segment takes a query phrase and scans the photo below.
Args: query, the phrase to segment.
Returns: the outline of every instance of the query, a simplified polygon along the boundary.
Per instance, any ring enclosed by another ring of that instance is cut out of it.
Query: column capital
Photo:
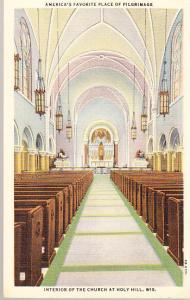
[[[23,148],[22,146],[18,145],[14,145],[14,152],[21,152]]]
[[[167,154],[173,154],[174,152],[174,150],[170,149],[168,149],[167,152]]]
[[[46,156],[46,152],[44,151],[39,151],[39,154],[42,156]]]
[[[30,155],[34,155],[37,154],[37,150],[35,149],[29,148],[28,150]]]

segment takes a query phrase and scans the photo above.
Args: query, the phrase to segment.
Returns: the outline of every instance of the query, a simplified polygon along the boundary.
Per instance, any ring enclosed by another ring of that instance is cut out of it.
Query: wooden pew
[[[175,184],[172,188],[172,186],[165,188],[161,188],[160,186],[159,190],[154,188],[148,188],[148,206],[147,211],[148,217],[147,215],[148,223],[148,227],[152,230],[150,231],[156,232],[157,230],[157,196],[161,193],[159,192],[174,194],[177,196],[183,194],[183,187],[175,186]]]
[[[68,188],[68,193],[69,193],[68,197],[69,205],[69,211],[70,223],[71,221],[71,220],[76,211],[77,207],[77,192],[76,187],[73,183],[73,186],[71,183],[61,182],[57,180],[51,180],[47,178],[47,179],[32,180],[28,179],[28,181],[25,181],[20,183],[16,183],[15,186],[15,190],[18,186],[21,187],[30,187],[35,189],[36,188],[42,187],[47,188],[60,188],[60,190],[63,190],[64,188]]]
[[[18,225],[15,234],[15,245],[16,249],[15,249],[17,253],[15,257],[16,272],[15,283],[16,285],[35,286],[39,286],[43,280],[43,276],[41,272],[42,241],[43,219],[43,207],[37,206],[33,208],[15,208],[14,213],[15,218],[15,222],[23,223],[21,229],[18,229]],[[21,259],[17,261],[18,256],[17,247],[21,247]],[[22,274],[26,276],[22,280],[20,277],[20,273],[24,273]],[[20,238],[20,231],[21,233],[21,245],[18,239],[16,238]]]
[[[168,246],[169,246],[167,251],[169,254],[174,260],[178,265],[183,265],[183,201],[182,199],[178,199],[175,197],[169,197],[168,200],[168,236],[169,234],[168,242]]]
[[[183,190],[180,195],[179,193],[178,195],[175,193],[172,194],[171,192],[166,193],[161,191],[159,191],[157,195],[156,208],[157,227],[157,232],[156,236],[160,242],[164,245],[167,245],[168,243],[168,201],[169,197],[174,197],[178,199],[183,199]]]
[[[14,272],[15,286],[19,286],[23,285],[23,281],[20,279],[21,265],[22,259],[21,255],[22,237],[22,231],[25,224],[24,222],[15,222],[14,225]]]
[[[25,189],[26,185],[28,189],[29,188],[32,188],[33,190],[37,190],[40,188],[44,189],[45,191],[48,187],[51,191],[51,189],[55,189],[58,191],[60,188],[60,191],[63,191],[63,197],[65,202],[64,205],[66,205],[65,210],[66,214],[68,209],[68,223],[67,220],[64,220],[64,224],[66,221],[67,227],[71,222],[72,218],[74,214],[74,202],[73,189],[71,184],[63,184],[46,181],[46,182],[41,181],[35,182],[32,181],[21,185],[15,185],[15,192],[16,190],[16,189],[21,188]],[[49,191],[47,189],[47,195]],[[66,228],[64,225],[64,229],[66,230]]]
[[[54,199],[55,203],[55,246],[58,247],[62,241],[63,239],[63,234],[65,233],[69,223],[69,208],[68,197],[65,197],[65,194],[63,190],[56,189],[52,190],[48,188],[48,191],[45,186],[45,188],[41,188],[39,189],[35,187],[31,191],[31,187],[27,188],[28,187],[21,188],[23,187],[16,187],[15,190],[14,195],[15,193],[15,199],[18,199],[17,197],[18,196],[20,197],[19,200],[25,200],[25,196],[27,196],[27,199],[36,199],[36,200],[40,199],[47,200],[50,198]]]
[[[156,199],[154,198],[148,198],[148,191],[149,187],[147,186],[143,186],[142,189],[142,218],[147,224],[149,221],[149,211],[150,213],[150,217],[151,215],[153,220],[154,218],[154,212],[153,210],[155,206]],[[152,187],[156,190],[158,190],[154,193],[156,194],[155,198],[157,195],[157,191],[172,191],[170,192],[174,191],[177,193],[182,193],[183,191],[183,190],[182,186],[172,185],[168,186],[162,183],[160,186],[154,187],[154,184]]]
[[[42,259],[41,266],[44,267],[48,267],[51,263],[56,253],[54,249],[55,245],[55,204],[54,199],[50,199],[46,200],[39,199],[37,200],[33,198],[32,199],[26,195],[27,196],[17,196],[16,195],[14,205],[15,203],[15,208],[29,208],[39,206],[39,205],[43,207],[43,230],[42,255]]]

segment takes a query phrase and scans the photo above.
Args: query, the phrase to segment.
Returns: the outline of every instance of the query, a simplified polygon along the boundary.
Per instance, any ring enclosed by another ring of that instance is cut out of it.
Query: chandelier
[[[135,64],[134,67],[134,77],[133,92],[133,114],[131,128],[131,139],[135,140],[137,137],[137,130],[135,116]]]
[[[57,37],[58,53],[58,88],[58,94],[57,105],[56,116],[55,114],[56,120],[56,130],[60,133],[62,131],[63,127],[63,121],[62,104],[60,90],[59,72],[59,63],[60,59],[59,54],[59,21],[58,8],[57,10]]]
[[[69,86],[70,82],[69,75],[70,71],[69,73],[70,69],[69,71],[69,61],[68,63],[68,112],[67,119],[66,132],[66,136],[69,141],[71,140],[72,136],[72,126],[71,122],[70,107],[69,101],[70,99],[70,93],[69,93],[70,91]]]
[[[35,110],[37,114],[41,115],[45,114],[45,87],[44,80],[42,76],[42,71],[41,67],[42,63],[41,57],[40,46],[40,38],[39,21],[39,9],[37,9],[38,15],[38,32],[39,50],[38,68],[38,72],[37,83],[35,93]]]
[[[165,47],[164,60],[164,64],[163,75],[161,85],[161,89],[159,93],[160,105],[160,114],[164,116],[164,118],[166,114],[169,114],[169,94],[167,78],[166,67],[167,62],[166,59],[166,41],[167,23],[167,10],[166,8],[165,25]]]
[[[146,10],[145,8],[145,13],[144,17],[145,25],[144,24],[145,32],[145,42],[144,59],[144,80],[143,97],[142,105],[141,122],[141,132],[142,130],[145,134],[145,132],[147,129],[147,118],[148,120],[147,111],[147,105],[146,105],[147,103],[145,87],[145,83],[146,63]]]

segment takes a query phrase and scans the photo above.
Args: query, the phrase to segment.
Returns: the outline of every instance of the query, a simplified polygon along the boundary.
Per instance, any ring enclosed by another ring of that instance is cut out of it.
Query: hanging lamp
[[[142,105],[141,122],[141,132],[142,130],[145,134],[145,132],[147,129],[147,123],[148,119],[147,112],[147,101],[146,97],[145,84],[146,62],[146,8],[145,11],[145,27],[144,25],[145,31],[145,43],[144,60],[144,80],[143,97]]]
[[[59,30],[58,9],[57,10],[57,37],[58,53],[58,97],[57,102],[56,119],[56,130],[60,133],[62,131],[63,127],[63,115],[62,110],[61,95],[59,90],[60,90],[59,73],[59,59],[60,61],[59,54]]]
[[[160,103],[160,114],[164,116],[164,118],[166,114],[169,114],[169,94],[167,78],[166,67],[167,62],[166,57],[166,41],[167,23],[167,10],[166,8],[165,25],[165,46],[164,61],[164,65],[163,76],[161,84],[161,89],[159,93]]]
[[[19,53],[18,53],[14,55],[14,90],[19,90],[19,62],[21,59],[19,55]]]
[[[67,119],[66,132],[66,136],[69,141],[69,143],[72,137],[72,126],[71,122],[70,107],[69,103],[70,97],[69,91],[70,93],[69,86],[70,81],[69,78],[69,61],[68,64],[68,112]]]
[[[131,139],[135,140],[137,137],[137,130],[135,116],[135,65],[134,67],[134,78],[133,93],[133,114],[132,118],[131,131]]]
[[[37,9],[38,15],[38,33],[39,47],[39,51],[38,68],[38,73],[37,84],[35,92],[35,110],[37,114],[41,115],[45,114],[45,87],[44,80],[42,76],[41,64],[42,64],[40,48],[40,38],[39,21],[39,9]]]

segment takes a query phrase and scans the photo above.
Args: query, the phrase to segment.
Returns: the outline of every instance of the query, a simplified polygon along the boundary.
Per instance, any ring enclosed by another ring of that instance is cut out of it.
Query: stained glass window
[[[29,99],[32,100],[32,60],[31,45],[31,41],[29,29],[27,24],[23,16],[20,20],[20,37],[21,57],[21,68],[22,68],[21,72],[22,76],[21,81],[22,81],[21,90],[24,95]]]
[[[176,98],[180,96],[181,95],[182,77],[182,25],[180,21],[176,27],[173,37],[172,44],[172,55],[171,60],[172,58],[171,65],[171,100],[172,102],[176,100]]]

